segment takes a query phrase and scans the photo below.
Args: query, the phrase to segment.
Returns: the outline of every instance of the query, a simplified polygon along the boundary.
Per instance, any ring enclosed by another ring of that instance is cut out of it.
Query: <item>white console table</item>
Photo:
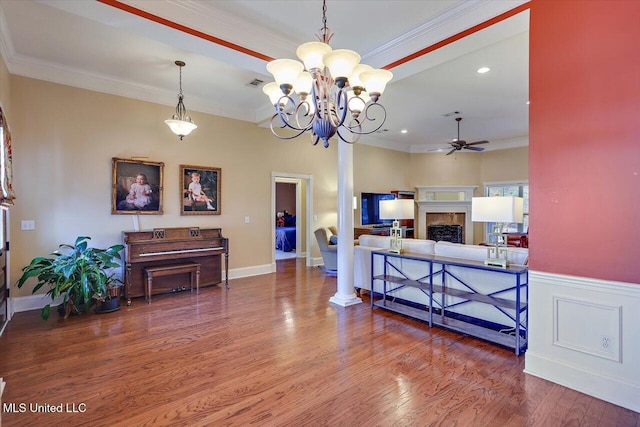
[[[528,270],[526,266],[512,265],[505,268],[487,266],[480,262],[427,255],[407,253],[398,254],[385,251],[372,251],[371,258],[371,308],[378,307],[428,322],[429,326],[436,325],[480,338],[515,350],[517,356],[527,347],[528,308]],[[498,310],[512,322],[509,333],[505,333],[491,328],[491,322],[476,321],[464,316],[457,315],[451,309],[472,302],[484,304],[491,310]],[[487,293],[479,293],[477,284],[466,282],[460,278],[462,269],[470,269],[486,271],[498,275],[507,275],[511,286],[498,286]],[[428,305],[419,307],[406,301],[400,302],[388,294],[404,287],[415,287],[428,296]],[[403,271],[408,263],[409,259],[415,271],[416,263],[421,266],[422,273],[418,279],[412,279]],[[382,293],[374,293],[376,281],[382,282]],[[382,258],[382,263],[375,259]]]

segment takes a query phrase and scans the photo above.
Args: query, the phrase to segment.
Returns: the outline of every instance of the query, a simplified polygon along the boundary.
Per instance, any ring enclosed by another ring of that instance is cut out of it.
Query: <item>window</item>
[[[524,216],[523,223],[514,223],[508,224],[505,231],[509,233],[527,233],[529,226],[529,189],[528,182],[507,182],[501,183],[498,182],[494,183],[485,183],[485,196],[507,196],[522,197],[524,200]],[[485,236],[492,232],[493,223],[486,223]]]

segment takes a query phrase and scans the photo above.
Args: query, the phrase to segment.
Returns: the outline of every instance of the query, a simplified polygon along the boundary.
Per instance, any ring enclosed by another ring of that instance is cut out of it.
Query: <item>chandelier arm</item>
[[[318,143],[320,139],[320,136],[319,136],[312,131],[310,134],[311,141],[313,146],[316,146]]]
[[[348,104],[348,98],[347,94],[345,90],[340,89],[336,95],[334,106],[331,117],[332,124],[336,127],[340,127],[343,126],[347,116],[347,112],[349,111]]]
[[[384,124],[386,120],[386,109],[380,104],[376,103],[372,103],[367,106],[363,112],[366,122],[374,122],[379,119],[369,117],[369,109],[373,107],[380,108],[383,114],[382,118],[379,125],[372,129],[366,131],[362,131],[362,123],[358,121],[358,124],[353,126],[344,126],[351,132],[355,134],[364,135],[370,134],[376,132],[381,129]],[[359,131],[353,130],[357,128],[361,129]],[[362,118],[362,112],[360,116]]]
[[[294,113],[296,120],[296,124],[299,129],[304,129],[308,130],[312,128],[312,124],[314,119],[314,114],[309,114],[311,108],[309,103],[305,100],[300,102],[295,109]],[[306,119],[307,123],[302,125],[300,121],[301,117]],[[304,105],[306,111],[300,111]]]
[[[284,122],[282,122],[281,116],[277,113],[272,116],[270,124],[270,128],[273,134],[280,139],[288,140],[296,138],[309,129],[296,129],[297,133],[290,135],[282,135],[277,132],[275,128],[283,129],[287,127],[294,129],[293,127],[289,126]],[[282,126],[274,126],[274,121],[277,117],[281,119]]]
[[[287,127],[293,130],[303,132],[309,129],[309,126],[303,127],[298,127],[292,124],[291,123],[291,119],[287,117],[297,112],[299,105],[295,102],[293,98],[287,95],[283,95],[278,102],[276,117],[278,115],[281,121],[284,126],[282,127]],[[283,99],[290,101],[293,109],[293,113],[286,112],[284,105],[286,105],[286,102],[281,102],[284,100]],[[288,137],[284,139],[289,139]],[[273,124],[273,117],[272,122]]]
[[[337,129],[336,133],[341,141],[342,141],[349,144],[353,144],[359,141],[359,140],[361,136],[362,135],[366,133],[356,132],[352,131],[352,128],[357,127],[359,126],[358,125],[351,127],[343,126]],[[350,141],[342,135],[340,131],[342,129],[347,129],[351,135],[355,135],[355,138],[351,141]]]

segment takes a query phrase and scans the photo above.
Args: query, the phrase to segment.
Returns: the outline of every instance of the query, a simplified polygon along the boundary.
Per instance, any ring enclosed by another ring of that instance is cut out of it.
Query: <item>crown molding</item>
[[[19,55],[14,55],[7,63],[10,73],[26,77],[79,88],[169,106],[175,108],[177,101],[177,93],[160,88],[141,84],[134,84],[128,81],[113,78],[108,76],[58,64],[52,62],[37,60],[30,57]],[[197,95],[189,95],[188,111],[195,111],[244,121],[255,122],[255,116],[240,108],[230,108],[226,105],[220,104],[212,104],[211,100],[202,98]],[[172,113],[168,112],[168,116]]]

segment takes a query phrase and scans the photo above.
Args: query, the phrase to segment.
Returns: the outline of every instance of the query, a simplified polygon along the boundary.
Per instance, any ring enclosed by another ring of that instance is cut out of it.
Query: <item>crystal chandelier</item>
[[[192,120],[190,116],[186,115],[186,109],[183,103],[182,82],[181,75],[182,67],[186,66],[185,62],[179,60],[174,62],[179,68],[180,71],[179,76],[179,86],[178,103],[176,107],[176,112],[171,118],[164,121],[170,128],[173,133],[179,136],[180,140],[182,140],[184,136],[188,135],[198,127]]]
[[[343,49],[333,50],[328,44],[333,35],[326,25],[326,0],[323,0],[323,26],[316,35],[320,41],[304,43],[297,48],[296,54],[303,63],[290,59],[277,59],[267,64],[267,70],[273,74],[275,81],[265,85],[263,91],[270,99],[276,111],[271,120],[271,132],[280,139],[294,139],[309,130],[314,146],[322,139],[325,148],[329,146],[328,139],[337,134],[342,141],[349,143],[356,143],[361,135],[374,133],[382,127],[386,119],[386,111],[378,101],[386,86],[393,76],[390,71],[382,69],[373,69],[370,65],[360,64],[360,55],[354,51]],[[294,133],[288,132],[278,133],[282,129],[290,129]],[[292,92],[298,94],[295,99]]]

